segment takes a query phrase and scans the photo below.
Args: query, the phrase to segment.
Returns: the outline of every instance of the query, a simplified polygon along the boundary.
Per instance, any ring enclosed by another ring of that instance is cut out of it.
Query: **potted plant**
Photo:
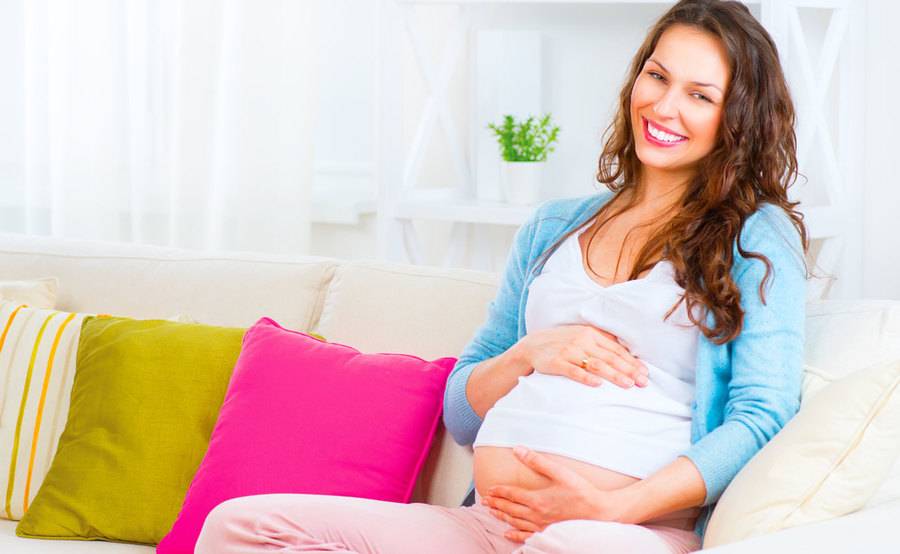
[[[497,138],[503,160],[501,164],[500,191],[508,203],[523,205],[534,204],[539,200],[541,179],[548,154],[556,149],[551,145],[558,139],[559,127],[550,125],[551,114],[547,114],[535,124],[535,117],[530,116],[524,121],[517,122],[512,115],[505,115],[500,127],[490,122],[487,127],[493,131]]]

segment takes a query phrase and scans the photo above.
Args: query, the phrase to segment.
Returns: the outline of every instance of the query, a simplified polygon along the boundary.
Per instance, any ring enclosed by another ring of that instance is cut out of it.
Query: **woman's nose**
[[[654,112],[662,117],[674,117],[677,113],[677,107],[675,98],[671,90],[668,91],[656,101],[652,108]]]

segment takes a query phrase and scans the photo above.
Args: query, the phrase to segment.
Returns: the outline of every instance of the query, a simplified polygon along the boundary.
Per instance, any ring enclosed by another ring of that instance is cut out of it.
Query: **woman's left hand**
[[[541,531],[551,524],[564,520],[589,519],[608,521],[617,521],[627,504],[621,496],[625,489],[602,491],[598,489],[589,481],[571,469],[541,454],[522,447],[516,447],[513,452],[522,463],[550,479],[552,484],[540,489],[530,490],[518,487],[498,485],[490,488],[481,502],[492,509],[490,514],[516,528],[505,533],[507,538],[516,542],[523,542],[535,532]]]

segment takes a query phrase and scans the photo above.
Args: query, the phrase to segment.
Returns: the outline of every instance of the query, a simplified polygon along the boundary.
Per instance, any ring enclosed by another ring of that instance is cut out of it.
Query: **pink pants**
[[[503,535],[511,526],[493,517],[477,496],[474,506],[450,508],[421,503],[407,504],[334,496],[295,494],[269,494],[232,499],[217,506],[206,518],[194,554],[244,554],[275,551],[315,553],[380,554],[428,554],[432,553],[477,554],[523,554],[684,553],[699,549],[699,537],[691,530],[681,530],[673,527],[579,520],[556,523],[533,535],[523,544],[507,540]]]

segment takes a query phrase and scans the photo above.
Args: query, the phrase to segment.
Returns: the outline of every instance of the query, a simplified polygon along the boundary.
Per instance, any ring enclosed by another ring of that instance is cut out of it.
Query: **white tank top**
[[[644,362],[649,371],[648,386],[624,389],[609,381],[595,388],[564,377],[534,372],[518,379],[518,383],[488,411],[473,446],[527,446],[531,449],[565,456],[642,479],[658,471],[690,447],[691,408],[694,394],[696,352],[699,329],[689,321],[684,301],[665,322],[663,316],[678,300],[684,291],[674,280],[674,268],[666,259],[658,263],[645,277],[604,287],[589,277],[584,266],[578,238],[585,230],[571,234],[547,260],[541,273],[530,283],[525,315],[527,333],[566,324],[590,324],[616,335],[621,343]]]

